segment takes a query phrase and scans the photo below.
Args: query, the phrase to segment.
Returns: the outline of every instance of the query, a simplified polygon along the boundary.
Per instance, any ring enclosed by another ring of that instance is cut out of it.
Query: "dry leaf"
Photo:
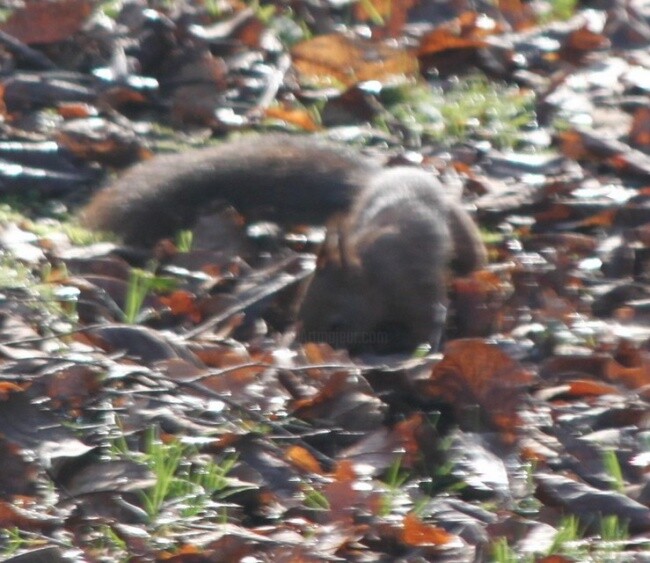
[[[409,513],[404,517],[403,526],[402,540],[405,544],[413,546],[432,545],[444,545],[450,542],[455,537],[439,527],[423,523],[414,513]]]
[[[283,107],[272,107],[265,110],[265,115],[267,118],[279,120],[297,127],[304,131],[314,132],[320,129],[319,125],[314,121],[312,116],[305,109],[295,109]]]
[[[91,0],[77,0],[45,1],[27,0],[23,7],[15,9],[6,21],[0,25],[0,30],[16,38],[26,44],[44,44],[55,43],[66,39],[79,30],[92,13],[95,3]]]
[[[460,421],[465,408],[479,405],[482,419],[491,426],[503,432],[505,438],[509,441],[519,425],[517,410],[525,386],[531,382],[531,376],[526,370],[497,347],[478,339],[455,340],[447,345],[443,359],[434,366],[430,378],[422,383],[422,391],[429,397],[444,401],[453,407]]]
[[[414,78],[418,71],[417,59],[408,50],[341,34],[322,35],[295,45],[292,50],[293,64],[304,80],[322,83],[327,82],[341,84],[348,87],[365,81],[374,80],[386,83],[397,79]]]
[[[299,446],[290,446],[285,453],[285,458],[292,464],[300,470],[306,472],[318,474],[323,474],[323,470],[319,463],[309,451],[303,447]]]

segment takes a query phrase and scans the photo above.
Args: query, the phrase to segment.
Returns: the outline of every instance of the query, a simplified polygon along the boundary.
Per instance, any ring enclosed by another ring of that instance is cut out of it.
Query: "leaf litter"
[[[10,198],[39,197],[22,218],[3,217],[0,346],[0,487],[1,557],[8,561],[464,561],[487,560],[555,561],[642,560],[649,548],[648,421],[648,235],[650,12],[641,1],[578,6],[561,22],[552,3],[456,4],[364,1],[345,14],[338,3],[243,7],[236,3],[125,4],[117,11],[77,0],[30,1],[14,5],[0,27],[2,50],[0,192]],[[337,140],[356,142],[387,162],[424,162],[461,190],[485,232],[491,261],[487,269],[451,281],[452,312],[442,353],[390,358],[354,357],[323,345],[293,343],[292,309],[311,270],[319,233],[299,229],[285,236],[265,225],[245,232],[236,213],[226,211],[199,223],[189,250],[179,240],[161,242],[151,255],[105,242],[81,248],[69,242],[80,234],[60,228],[61,209],[52,196],[73,208],[100,178],[156,152],[203,144],[212,136],[260,126],[326,133]],[[145,268],[145,290],[132,325],[125,322],[132,267]],[[437,95],[457,102],[444,107],[434,104]],[[425,101],[408,96],[418,82]],[[495,96],[485,88],[508,85]]]

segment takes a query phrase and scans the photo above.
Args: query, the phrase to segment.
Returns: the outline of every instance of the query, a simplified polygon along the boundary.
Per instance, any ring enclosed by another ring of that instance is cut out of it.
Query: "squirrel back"
[[[447,267],[452,247],[448,218],[448,206],[443,197],[441,185],[433,176],[417,169],[400,167],[387,170],[371,179],[366,187],[359,195],[349,215],[330,227],[314,276],[307,289],[299,313],[301,341],[324,341],[336,347],[345,347],[355,352],[371,350],[384,353],[411,349],[419,343],[428,342],[436,346],[444,324],[447,299],[446,283]]]
[[[212,147],[191,150],[171,155],[160,155],[132,167],[105,188],[99,191],[79,214],[82,224],[92,229],[115,232],[129,245],[151,246],[157,241],[193,224],[200,214],[216,202],[229,203],[249,220],[272,220],[286,225],[307,224],[323,224],[338,212],[348,212],[357,196],[372,179],[385,176],[393,180],[403,175],[410,177],[411,168],[399,167],[397,172],[382,169],[375,161],[351,149],[310,137],[281,134],[266,134],[256,137],[246,137]],[[486,252],[476,225],[460,203],[452,200],[447,202],[449,228],[453,243],[452,267],[457,274],[464,274],[482,267],[486,262]],[[390,190],[389,181],[378,181]]]
[[[128,244],[148,247],[157,241],[193,224],[201,211],[216,201],[225,201],[247,218],[271,220],[284,224],[322,224],[336,212],[347,210],[367,177],[379,172],[380,166],[357,152],[327,142],[284,134],[268,134],[257,137],[248,137],[215,146],[168,155],[160,155],[130,168],[113,183],[97,193],[80,213],[81,223],[92,229],[115,232]]]

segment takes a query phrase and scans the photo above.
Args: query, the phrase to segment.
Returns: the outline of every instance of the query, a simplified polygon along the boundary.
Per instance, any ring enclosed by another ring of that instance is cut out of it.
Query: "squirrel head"
[[[344,219],[329,223],[326,237],[318,257],[315,272],[306,289],[299,313],[300,328],[298,336],[299,340],[304,342],[311,341],[325,342],[337,348],[359,349],[372,338],[372,328],[381,316],[381,303],[373,297],[375,292],[367,280],[358,254],[350,239]]]

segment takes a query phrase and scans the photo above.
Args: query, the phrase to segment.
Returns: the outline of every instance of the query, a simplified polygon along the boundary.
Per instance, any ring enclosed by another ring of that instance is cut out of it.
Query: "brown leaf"
[[[364,471],[371,467],[373,474],[379,474],[391,466],[398,458],[402,467],[407,469],[415,467],[417,461],[421,460],[424,449],[430,448],[435,439],[425,431],[431,427],[424,422],[422,414],[416,414],[405,420],[398,423],[390,430],[383,427],[379,428],[340,453],[340,457],[347,459],[356,466],[364,466]]]
[[[452,282],[455,310],[455,322],[458,335],[464,337],[486,336],[498,330],[500,319],[500,312],[503,308],[509,286],[494,273],[487,271],[477,271],[466,277],[457,277]]]
[[[413,546],[432,545],[446,545],[455,537],[439,527],[423,523],[414,513],[408,513],[403,520],[403,527],[402,540],[405,544]]]
[[[411,467],[420,456],[421,452],[421,444],[418,438],[421,432],[422,427],[426,425],[424,418],[421,414],[416,414],[407,419],[402,421],[395,425],[392,434],[399,439],[399,448],[404,450],[405,454],[403,462],[405,467]]]
[[[422,57],[448,51],[463,49],[471,49],[473,50],[487,46],[484,40],[480,38],[468,37],[459,35],[458,31],[449,26],[445,27],[441,27],[423,36],[420,43],[417,56]]]
[[[242,347],[236,347],[225,344],[204,342],[188,342],[188,347],[206,366],[211,367],[222,368],[251,363],[251,358],[247,351]],[[255,368],[255,373],[259,373],[264,367]]]
[[[618,394],[619,392],[615,387],[597,382],[585,380],[576,380],[568,382],[570,396],[597,396],[611,394]]]
[[[380,501],[378,492],[374,491],[368,492],[368,490],[357,486],[358,477],[350,461],[345,460],[338,463],[332,476],[332,481],[324,486],[322,492],[328,501],[329,507],[327,515],[328,521],[351,527],[354,523],[354,516],[359,510],[368,514],[376,514]]]
[[[79,30],[91,14],[95,3],[91,0],[73,0],[47,1],[27,0],[23,7],[15,9],[7,20],[0,25],[0,30],[16,38],[26,44],[42,44],[55,43],[66,39]]]
[[[374,80],[388,82],[397,78],[414,77],[418,70],[417,60],[410,52],[404,49],[341,34],[320,35],[312,39],[296,44],[292,49],[293,64],[304,80],[311,81],[337,83],[346,86],[351,86],[363,81]]]
[[[66,369],[53,373],[45,379],[46,390],[47,394],[52,400],[54,407],[65,406],[69,409],[79,409],[90,399],[95,396],[101,388],[101,379],[99,371],[88,366],[80,365],[75,365]]]
[[[443,359],[434,366],[430,378],[422,383],[422,391],[429,397],[444,401],[452,405],[460,421],[465,408],[478,405],[484,421],[492,427],[504,432],[504,437],[509,441],[519,422],[517,410],[524,386],[531,382],[531,375],[499,348],[478,339],[455,340],[447,345]]]
[[[443,24],[426,34],[421,39],[417,54],[421,68],[421,73],[425,75],[432,70],[436,71],[444,75],[458,72],[458,69],[478,64],[478,51],[487,47],[489,42],[485,41],[489,36],[502,31],[502,27],[496,24],[493,20],[488,20],[494,25],[484,25],[487,19],[483,14],[468,11],[463,13],[457,18]]]
[[[131,164],[147,156],[150,152],[142,146],[142,141],[132,131],[101,118],[72,119],[60,127],[55,135],[56,141],[79,158],[86,160],[95,161],[116,166],[123,166]]]
[[[559,53],[560,58],[574,64],[578,64],[582,63],[585,57],[594,51],[603,49],[609,45],[609,40],[603,35],[593,31],[586,25],[576,30],[571,32],[565,39]]]
[[[583,377],[588,376],[597,380],[603,380],[605,376],[607,364],[610,358],[607,354],[576,355],[567,355],[557,356],[550,358],[544,362],[540,369],[541,378],[548,379],[552,378],[562,380],[578,376]]]
[[[169,295],[164,297],[160,297],[160,301],[170,309],[173,315],[178,316],[187,316],[192,322],[197,323],[202,320],[202,315],[196,303],[196,296],[191,292],[184,290],[176,290]]]
[[[0,384],[0,400],[7,400],[10,394],[14,392],[19,392],[24,390],[24,387],[15,383],[7,381],[2,381]]]
[[[633,117],[632,127],[629,133],[629,139],[630,145],[646,152],[650,149],[650,108],[643,107],[636,110]]]
[[[515,31],[522,31],[537,26],[538,22],[531,6],[522,2],[521,0],[498,0],[498,5],[501,13]]]
[[[375,396],[367,382],[363,378],[351,374],[343,369],[332,374],[318,393],[311,398],[298,400],[293,403],[295,407],[294,415],[304,420],[315,421],[328,427],[341,427],[351,431],[366,431],[375,429],[383,419],[385,405]]]
[[[635,349],[628,343],[623,342],[620,346],[616,354],[616,358],[611,360],[606,367],[606,376],[609,381],[615,382],[619,382],[629,388],[637,389],[650,384],[650,355],[647,351]]]
[[[330,127],[340,125],[349,127],[353,123],[366,123],[372,121],[377,115],[383,111],[376,98],[362,88],[356,86],[352,86],[337,96],[330,96],[322,110],[321,115],[322,123],[326,126]]]
[[[342,460],[336,464],[336,466],[332,476],[336,481],[350,481],[356,479],[357,475],[355,471],[352,463],[348,460]]]
[[[65,119],[80,119],[93,117],[97,115],[97,109],[89,104],[78,102],[65,102],[57,105],[57,111],[59,115]]]
[[[622,343],[615,359],[608,354],[596,353],[587,356],[583,355],[570,355],[553,357],[544,362],[540,370],[540,375],[544,378],[555,378],[563,381],[577,376],[616,383],[621,383],[630,388],[639,388],[650,383],[650,358],[647,352],[634,349],[629,343]]]

